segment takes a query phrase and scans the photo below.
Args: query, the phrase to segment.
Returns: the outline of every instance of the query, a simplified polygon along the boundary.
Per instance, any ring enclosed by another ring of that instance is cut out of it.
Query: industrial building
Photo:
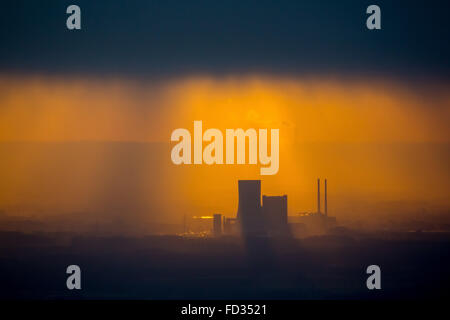
[[[291,225],[294,230],[294,234],[300,233],[304,235],[320,234],[325,232],[331,228],[336,226],[336,217],[328,217],[328,210],[327,179],[325,179],[324,184],[324,213],[321,212],[321,202],[320,183],[320,179],[317,179],[317,212],[309,213],[302,213],[290,218]],[[295,232],[297,230],[301,230],[301,232]]]
[[[285,235],[289,234],[288,224],[287,203],[287,195],[279,196],[263,196],[261,206],[261,180],[238,180],[238,189],[239,197],[238,204],[237,221],[243,235]]]
[[[261,203],[261,180],[238,180],[238,206],[236,218],[230,218],[217,214],[206,217],[199,217],[212,219],[212,232],[214,236],[219,236],[223,234],[236,234],[240,233],[245,236],[289,236],[293,234],[307,235],[324,233],[330,228],[336,226],[336,218],[328,216],[328,207],[327,180],[324,181],[324,212],[321,211],[321,199],[320,178],[317,181],[317,212],[309,213],[302,213],[295,216],[288,217],[287,195],[275,196],[270,196],[264,195]]]
[[[238,203],[237,219],[241,229],[241,231],[244,235],[259,234],[265,232],[265,223],[262,218],[261,195],[261,180],[238,180],[238,192],[239,196]]]
[[[213,232],[215,236],[220,236],[222,233],[222,215],[220,214],[214,214],[213,219]]]
[[[263,196],[263,218],[267,227],[267,232],[272,235],[284,235],[289,232],[288,227],[287,199],[287,194],[282,196]]]

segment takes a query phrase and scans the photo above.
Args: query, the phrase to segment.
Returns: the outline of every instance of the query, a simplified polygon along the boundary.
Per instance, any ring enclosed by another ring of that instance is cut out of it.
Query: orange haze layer
[[[450,91],[448,85],[430,85],[426,88],[409,87],[396,81],[375,80],[279,78],[263,76],[233,77],[196,77],[156,82],[124,79],[87,79],[5,75],[0,78],[0,209],[13,210],[41,215],[63,212],[74,212],[94,216],[99,212],[104,217],[114,216],[116,220],[180,222],[183,215],[208,216],[217,211],[233,217],[237,207],[237,179],[262,179],[263,194],[288,194],[289,214],[315,210],[315,178],[329,178],[329,211],[339,216],[353,210],[350,204],[361,201],[423,201],[438,205],[449,205],[450,170],[448,165],[450,158]],[[280,129],[280,170],[276,176],[260,177],[258,165],[175,166],[170,159],[170,134],[176,128],[193,129],[193,120],[202,120],[204,129],[251,128]]]

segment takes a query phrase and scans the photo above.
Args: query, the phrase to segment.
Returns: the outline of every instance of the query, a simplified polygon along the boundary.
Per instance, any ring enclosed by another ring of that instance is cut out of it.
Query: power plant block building
[[[263,202],[261,207],[261,180],[238,180],[239,203],[238,206],[237,219],[240,225],[243,235],[268,234],[273,234],[282,235],[288,233],[287,204],[287,196],[263,196]]]
[[[318,178],[317,183],[317,212],[303,214],[300,216],[290,218],[297,221],[293,223],[288,223],[288,210],[287,195],[277,196],[268,196],[264,195],[261,203],[261,180],[238,180],[238,194],[239,194],[237,215],[236,219],[232,218],[223,217],[223,233],[230,234],[241,232],[243,236],[256,235],[260,235],[291,236],[298,229],[307,229],[309,234],[321,233],[336,225],[336,218],[328,216],[327,180],[325,178],[324,207],[324,212],[321,212],[320,181]],[[217,236],[221,235],[222,231],[222,216],[216,213],[213,218],[213,233]]]
[[[267,230],[270,234],[286,234],[288,231],[287,227],[288,225],[287,199],[287,194],[282,196],[263,196],[263,217],[265,221],[266,226],[268,227]]]

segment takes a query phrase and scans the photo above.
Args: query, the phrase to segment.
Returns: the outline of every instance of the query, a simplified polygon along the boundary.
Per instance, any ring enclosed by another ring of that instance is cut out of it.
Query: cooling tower
[[[264,225],[262,217],[261,200],[261,180],[238,180],[238,191],[239,195],[238,206],[237,218],[241,226],[242,231],[244,234],[248,234],[257,233],[263,230],[263,225]]]

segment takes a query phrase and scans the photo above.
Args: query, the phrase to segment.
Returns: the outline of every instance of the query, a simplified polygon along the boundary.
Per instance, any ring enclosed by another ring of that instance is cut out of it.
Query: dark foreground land
[[[255,238],[246,240],[232,237],[190,239],[174,236],[152,236],[140,238],[73,236],[58,234],[26,234],[3,231],[0,235],[0,299],[220,299],[406,299],[417,298],[432,299],[445,297],[450,283],[450,235],[446,233],[381,234],[360,236],[331,235],[301,239],[287,239]],[[66,287],[66,267],[73,264],[80,265],[82,272],[82,289],[70,291]],[[381,266],[381,290],[369,291],[366,287],[366,267],[373,264]]]

